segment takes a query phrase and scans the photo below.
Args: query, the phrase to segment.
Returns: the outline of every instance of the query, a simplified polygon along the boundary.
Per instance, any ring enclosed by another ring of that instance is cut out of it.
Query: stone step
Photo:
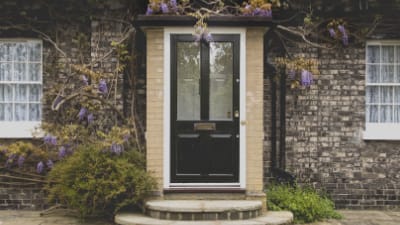
[[[262,214],[262,201],[238,200],[158,200],[156,201],[150,201],[146,202],[145,209],[146,215],[153,218],[168,220],[240,220],[254,218]]]
[[[293,213],[284,211],[276,212],[269,211],[258,217],[250,219],[244,220],[225,220],[203,221],[192,221],[164,220],[148,217],[142,214],[126,213],[117,214],[115,217],[115,223],[121,225],[288,225],[293,224]]]

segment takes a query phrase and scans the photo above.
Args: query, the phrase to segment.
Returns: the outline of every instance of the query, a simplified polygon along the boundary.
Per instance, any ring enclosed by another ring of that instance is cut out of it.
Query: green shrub
[[[154,179],[147,174],[144,168],[144,157],[136,151],[131,150],[118,154],[102,151],[100,145],[91,144],[79,146],[72,155],[55,164],[53,168],[49,173],[47,178],[52,183],[48,187],[50,201],[61,203],[72,209],[78,210],[82,218],[91,215],[107,215],[111,216],[123,207],[130,206],[140,203],[149,193],[153,189],[155,184]]]
[[[334,210],[334,204],[327,196],[318,194],[314,189],[307,187],[292,187],[285,185],[271,185],[267,191],[267,203],[268,209],[275,211],[284,210],[291,211],[294,215],[294,221],[297,223],[308,223],[325,219],[333,218],[338,219],[342,216]]]

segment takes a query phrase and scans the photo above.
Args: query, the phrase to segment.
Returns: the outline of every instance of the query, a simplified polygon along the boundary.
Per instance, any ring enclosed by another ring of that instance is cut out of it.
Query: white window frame
[[[171,93],[170,86],[171,82],[170,73],[170,38],[172,34],[193,34],[193,27],[169,27],[164,29],[164,106],[164,135],[163,140],[164,150],[163,159],[164,157],[163,165],[164,189],[177,188],[187,188],[187,189],[203,187],[216,189],[220,188],[227,189],[231,188],[233,189],[237,188],[246,189],[246,128],[244,124],[240,124],[239,133],[240,131],[239,162],[239,182],[235,183],[172,183],[170,179],[170,121],[170,99]],[[239,121],[246,121],[246,43],[246,28],[213,27],[209,27],[210,34],[236,34],[240,35],[240,111],[239,115],[240,115]]]
[[[40,130],[43,112],[42,110],[40,121],[0,121],[0,138],[9,138],[7,139],[16,138],[29,138],[40,137],[43,135],[41,129]],[[40,81],[14,81],[16,80],[8,81],[0,81],[0,84],[40,84],[41,86],[40,93],[40,97],[39,101],[32,102],[27,99],[26,103],[35,103],[40,104],[40,107],[43,107],[43,103],[42,99],[43,95],[43,44],[42,40],[38,39],[26,39],[17,38],[13,39],[0,39],[0,43],[24,43],[28,42],[35,43],[40,43],[40,52],[41,56],[40,61],[33,63],[40,63]],[[25,63],[29,63],[28,58]],[[12,62],[14,65],[14,61],[8,61],[6,62]]]
[[[381,122],[374,123],[368,122],[367,119],[368,115],[365,113],[365,130],[362,137],[366,140],[400,140],[400,123],[379,123]],[[373,45],[377,45],[381,47],[384,46],[395,46],[394,51],[394,73],[400,73],[400,71],[397,71],[397,65],[400,65],[400,63],[396,65],[397,61],[397,50],[396,46],[400,46],[400,40],[374,40],[372,41],[367,41],[365,48],[365,87],[372,86],[400,86],[400,82],[398,83],[377,83],[369,84],[368,79],[367,68],[370,63],[367,62],[368,52],[368,46]],[[367,99],[367,89],[366,87],[365,96]],[[365,106],[365,111],[368,105],[366,101]],[[383,65],[380,61],[378,65]],[[391,104],[394,106],[394,103]],[[374,63],[375,65],[378,63]]]

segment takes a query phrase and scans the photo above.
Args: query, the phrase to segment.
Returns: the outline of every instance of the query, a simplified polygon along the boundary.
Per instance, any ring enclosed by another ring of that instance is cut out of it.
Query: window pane
[[[210,113],[209,111],[210,120],[230,120],[233,118],[232,107],[232,100],[233,90],[232,86],[233,74],[233,50],[232,43],[228,42],[210,43],[210,94],[209,98],[210,102]]]
[[[13,61],[21,62],[25,62],[27,59],[27,53],[25,45],[25,43],[16,43],[15,46],[15,48],[12,54],[13,54]]]
[[[375,86],[367,86],[366,89],[366,96],[367,94],[366,102],[369,103],[379,103],[379,87]]]
[[[394,82],[394,66],[390,65],[382,65],[381,68],[381,82],[384,83],[390,83]]]
[[[8,52],[8,48],[6,44],[4,43],[0,43],[0,61],[6,61],[7,59]]]
[[[396,104],[400,104],[400,87],[394,87],[394,103]]]
[[[381,100],[380,98],[380,103],[392,103],[393,101],[393,88],[389,86],[390,87],[386,86],[382,86],[384,87],[380,87],[381,92],[380,96]]]
[[[380,82],[380,78],[379,65],[367,65],[367,83],[376,83]]]
[[[396,49],[396,62],[399,63],[400,63],[400,46],[397,46]]]
[[[382,63],[393,63],[394,61],[394,46],[382,46]]]
[[[13,98],[12,85],[8,84],[0,84],[0,102],[12,102]]]
[[[200,73],[200,45],[196,43],[192,42],[178,42],[177,45],[177,120],[200,120],[200,96],[199,91]]]
[[[20,102],[27,102],[28,98],[27,96],[28,94],[28,85],[27,85],[23,84],[25,85],[15,85],[15,101]]]
[[[370,63],[379,63],[380,61],[380,53],[379,46],[368,46],[367,49],[367,62]]]
[[[28,80],[31,81],[40,81],[41,79],[41,64],[37,63],[31,63],[27,65],[29,66]]]
[[[25,81],[27,80],[26,71],[26,64],[24,63],[15,63],[14,66],[14,80],[19,81]]]
[[[34,102],[39,102],[41,97],[41,85],[29,85],[29,91],[30,89],[29,96],[29,101]]]
[[[31,42],[27,44],[28,48],[29,56],[29,61],[34,62],[41,62],[41,57],[42,59],[41,52],[41,44],[38,42]]]
[[[41,111],[40,104],[29,104],[29,121],[40,121],[41,119]]]
[[[393,106],[380,106],[380,122],[384,123],[388,123],[393,122],[392,107]]]
[[[400,123],[400,106],[394,106],[394,122],[399,123]]]
[[[0,81],[11,81],[12,79],[12,67],[11,63],[0,63]]]
[[[27,120],[27,104],[15,104],[15,121],[23,121]]]
[[[372,122],[370,123],[378,122],[378,106],[376,105],[369,105],[371,106],[367,106],[366,110],[367,122]]]
[[[5,103],[1,104],[0,102],[0,121],[11,121],[12,119],[12,104],[3,104]]]
[[[1,61],[12,61],[14,52],[15,52],[15,43],[6,43],[2,44],[4,45],[3,51],[4,49],[4,55],[2,57]]]

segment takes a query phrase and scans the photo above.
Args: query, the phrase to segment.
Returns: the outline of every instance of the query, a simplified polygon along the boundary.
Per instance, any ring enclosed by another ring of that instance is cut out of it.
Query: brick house
[[[400,169],[399,138],[400,104],[397,98],[400,94],[400,37],[397,30],[385,30],[385,24],[399,27],[399,22],[391,17],[399,10],[394,6],[383,17],[385,22],[362,44],[336,49],[320,49],[299,43],[288,46],[292,53],[318,59],[320,73],[313,86],[295,92],[286,88],[285,80],[274,82],[276,73],[268,66],[279,50],[271,44],[268,31],[274,29],[273,21],[252,17],[209,18],[210,31],[214,38],[210,43],[195,43],[192,36],[194,20],[188,17],[176,16],[140,16],[134,19],[136,51],[146,53],[142,63],[137,63],[136,73],[138,86],[134,93],[140,99],[137,104],[146,131],[147,169],[153,172],[159,185],[154,195],[163,199],[255,199],[265,201],[264,189],[274,176],[284,177],[294,175],[300,183],[307,183],[329,192],[338,207],[359,209],[399,207],[400,199]],[[0,32],[0,143],[8,143],[20,138],[32,138],[32,128],[49,119],[51,101],[46,91],[60,79],[66,79],[64,71],[58,71],[56,80],[50,65],[67,60],[78,60],[81,53],[74,48],[68,48],[78,32],[84,32],[89,38],[89,44],[83,55],[86,61],[111,49],[109,42],[121,38],[124,26],[117,22],[126,8],[124,4],[109,4],[96,12],[108,18],[97,17],[87,18],[77,25],[60,19],[57,27],[65,31],[59,41],[68,51],[70,58],[61,57],[45,37],[28,30],[13,29]],[[20,208],[43,207],[40,185],[16,188],[8,183],[0,186],[0,208]],[[120,85],[119,105],[128,113],[131,85]],[[369,8],[349,9],[356,13],[374,14],[375,7],[389,8],[371,1]],[[113,60],[96,64],[97,71],[108,71],[116,65]],[[16,5],[11,3],[2,7],[16,9]],[[119,78],[122,84],[127,78],[121,73]],[[36,9],[27,3],[25,10]],[[10,181],[3,177],[1,181]]]

